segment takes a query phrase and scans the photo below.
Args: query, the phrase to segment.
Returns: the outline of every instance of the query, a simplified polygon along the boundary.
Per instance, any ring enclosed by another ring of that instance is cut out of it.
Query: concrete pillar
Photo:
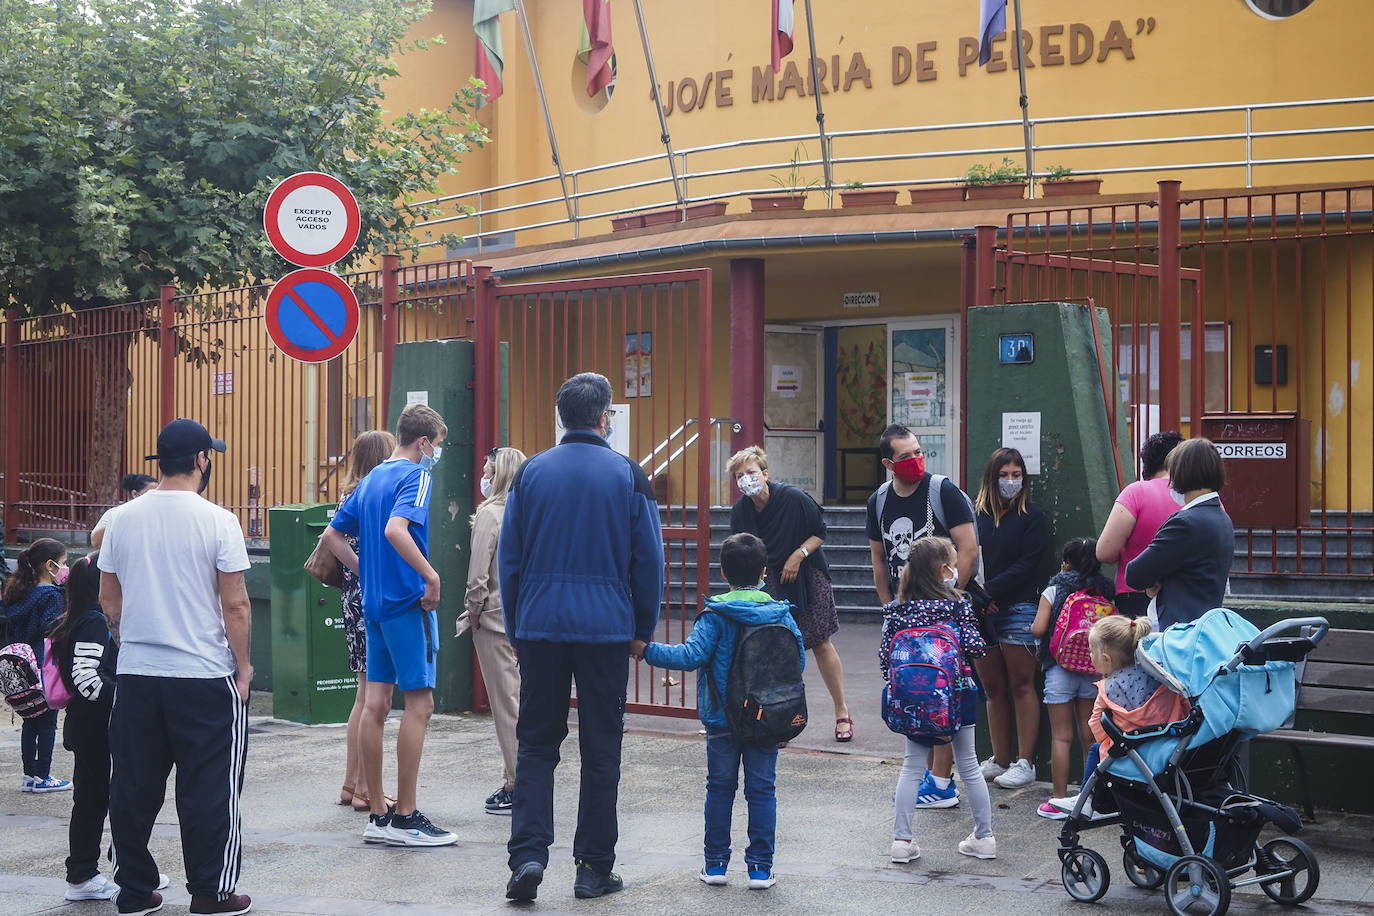
[[[764,260],[755,258],[737,258],[730,261],[730,357],[731,413],[741,423],[741,431],[733,436],[733,449],[737,450],[751,444],[763,445],[764,359]]]

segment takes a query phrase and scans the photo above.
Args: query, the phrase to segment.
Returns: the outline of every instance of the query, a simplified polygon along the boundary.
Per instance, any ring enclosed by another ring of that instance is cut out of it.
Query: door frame
[[[816,396],[815,414],[818,420],[814,428],[786,427],[771,428],[765,422],[763,434],[765,440],[770,437],[781,438],[814,439],[816,443],[815,492],[808,491],[818,503],[824,503],[825,483],[825,431],[824,427],[825,395],[828,382],[824,379],[824,328],[815,324],[779,324],[767,323],[765,327],[765,371],[767,371],[767,334],[774,333],[802,335],[810,334],[815,337],[816,354],[815,358],[816,374],[815,390]],[[765,385],[769,384],[765,378]]]
[[[962,413],[962,371],[963,359],[959,315],[952,313],[944,316],[905,319],[887,322],[888,359],[887,410],[889,423],[894,422],[892,389],[893,343],[894,332],[941,328],[947,331],[946,410],[946,449],[951,457],[944,473],[961,485],[964,478],[962,471],[962,431],[964,420]]]

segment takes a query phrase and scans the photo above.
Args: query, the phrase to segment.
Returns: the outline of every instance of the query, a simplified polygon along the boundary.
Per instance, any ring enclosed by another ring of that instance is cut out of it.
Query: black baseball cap
[[[211,437],[207,429],[197,421],[186,418],[177,418],[165,426],[159,434],[157,441],[157,454],[146,456],[145,460],[168,460],[191,456],[203,451],[212,450],[225,453],[226,447],[225,441]]]

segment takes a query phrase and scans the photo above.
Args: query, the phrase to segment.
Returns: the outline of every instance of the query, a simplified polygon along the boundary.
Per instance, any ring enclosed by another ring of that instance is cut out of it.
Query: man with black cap
[[[251,909],[250,897],[234,893],[241,866],[240,799],[246,755],[247,702],[252,671],[249,661],[250,606],[243,575],[249,564],[241,528],[234,514],[201,497],[212,472],[211,452],[225,452],[225,445],[194,420],[180,418],[164,427],[157,440],[157,456],[162,478],[158,488],[126,506],[111,523],[100,554],[101,604],[120,647],[116,696],[110,723],[111,766],[110,817],[119,914],[147,914],[160,910],[159,873],[147,843],[164,799],[167,779],[174,764],[177,768],[177,805],[191,914],[242,914]]]

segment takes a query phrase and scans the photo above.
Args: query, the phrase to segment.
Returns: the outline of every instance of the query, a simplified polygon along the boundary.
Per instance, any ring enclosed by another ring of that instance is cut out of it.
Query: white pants
[[[968,725],[959,729],[951,741],[956,766],[973,811],[976,836],[980,838],[992,835],[990,796],[977,759],[974,738],[974,726]],[[913,840],[912,823],[919,787],[929,763],[931,747],[908,737],[905,758],[896,788],[893,838],[901,840]]]

